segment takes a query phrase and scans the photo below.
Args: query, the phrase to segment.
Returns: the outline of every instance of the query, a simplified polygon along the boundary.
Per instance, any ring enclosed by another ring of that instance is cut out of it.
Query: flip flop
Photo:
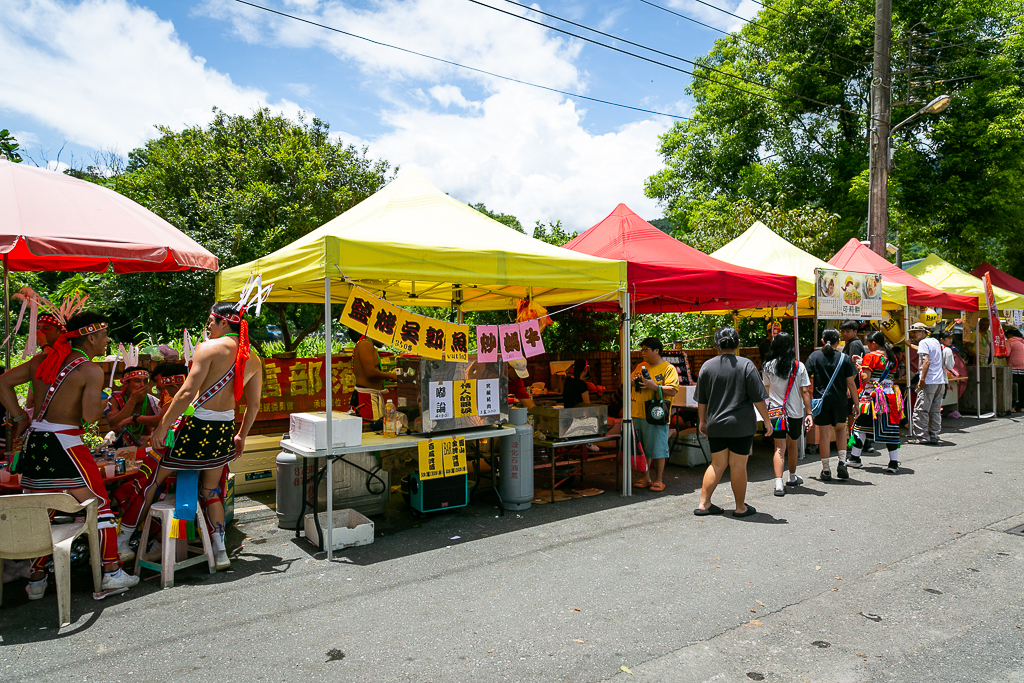
[[[649,487],[652,492],[659,492],[664,491],[666,487],[663,482],[652,482]]]
[[[645,477],[633,483],[634,488],[642,489],[647,488],[651,486],[651,482]]]
[[[700,516],[719,515],[723,514],[724,510],[716,505],[712,503],[707,509],[703,510],[698,508],[694,510],[694,516]]]
[[[732,516],[735,518],[742,518],[751,516],[757,513],[756,509],[752,505],[747,505],[745,512],[739,513],[733,512]]]

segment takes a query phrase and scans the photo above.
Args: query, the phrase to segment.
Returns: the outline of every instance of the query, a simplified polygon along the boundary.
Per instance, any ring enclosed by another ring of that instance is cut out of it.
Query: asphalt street
[[[373,545],[343,551],[330,565],[306,541],[278,528],[272,513],[244,515],[230,535],[237,550],[231,571],[209,576],[200,567],[183,570],[172,589],[160,590],[153,579],[125,595],[94,602],[85,576],[75,576],[71,626],[58,630],[55,589],[39,602],[28,603],[20,581],[6,584],[0,615],[0,681],[407,681],[411,682],[522,681],[1024,681],[1024,537],[1006,532],[1024,524],[1022,420],[1005,418],[986,422],[947,420],[943,447],[904,446],[900,475],[884,474],[884,456],[872,458],[848,481],[819,482],[817,461],[802,460],[799,471],[806,484],[783,498],[774,497],[765,451],[752,457],[748,500],[760,513],[747,519],[693,516],[702,469],[668,468],[668,491],[620,498],[613,488],[601,496],[550,504],[499,517],[490,498],[472,507],[415,521],[381,520]],[[714,501],[730,509],[729,486],[723,482]]]

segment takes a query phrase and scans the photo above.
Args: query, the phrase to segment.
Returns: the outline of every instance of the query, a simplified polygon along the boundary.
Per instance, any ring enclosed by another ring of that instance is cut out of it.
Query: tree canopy
[[[695,102],[692,120],[675,124],[662,138],[661,151],[666,167],[647,180],[646,193],[662,202],[678,236],[706,251],[732,237],[755,217],[817,256],[828,259],[849,237],[864,237],[867,211],[868,119],[874,22],[873,5],[865,0],[778,0],[765,6],[743,29],[715,42],[688,89]],[[1024,112],[1024,34],[1018,29],[1024,5],[1020,0],[894,0],[892,123],[903,121],[936,95],[951,94],[952,104],[942,115],[924,116],[897,132],[890,195],[889,241],[901,244],[908,253],[935,251],[968,269],[984,259],[1024,277],[1024,244],[1016,237],[1024,220]]]
[[[346,144],[331,135],[328,124],[316,118],[294,121],[262,108],[249,116],[229,115],[217,109],[210,125],[176,131],[161,126],[160,136],[130,153],[123,173],[94,178],[152,210],[215,254],[223,269],[246,262],[283,247],[345,211],[383,187],[392,177],[388,161],[368,159],[367,152]],[[155,337],[177,335],[184,328],[203,325],[214,295],[214,274],[205,272],[125,275],[103,278],[93,286],[97,301],[117,315],[142,320],[147,334]],[[270,305],[271,319],[281,327],[288,351],[322,324],[322,306]],[[258,325],[254,325],[254,337],[258,337]]]

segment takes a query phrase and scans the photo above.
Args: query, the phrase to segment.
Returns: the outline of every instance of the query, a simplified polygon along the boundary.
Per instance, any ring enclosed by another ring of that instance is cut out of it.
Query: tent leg
[[[980,354],[980,324],[981,314],[979,309],[979,314],[975,332],[976,340],[975,348],[976,350],[976,400],[977,418],[981,419],[982,414],[980,404],[980,374],[982,368]]]
[[[620,299],[620,303],[622,310],[622,328],[620,336],[621,366],[621,372],[623,399],[622,419],[620,434],[620,441],[623,458],[622,467],[622,487],[621,496],[632,496],[632,470],[633,428],[631,413],[631,386],[630,382],[631,366],[630,313],[630,298],[628,292],[622,292]]]
[[[325,332],[325,400],[327,456],[326,460],[327,496],[327,516],[326,542],[327,559],[330,563],[333,559],[333,477],[331,453],[333,444],[333,409],[332,400],[333,396],[332,349],[332,320],[331,305],[332,301],[331,286],[331,279],[328,275],[325,279],[325,297],[324,310]],[[313,510],[313,515],[318,515],[318,510]]]
[[[910,406],[911,394],[911,376],[909,364],[910,360],[909,337],[909,302],[904,309],[904,318],[903,322],[904,338],[904,354],[906,366],[906,393],[904,401],[905,407]],[[913,435],[913,412],[908,416],[908,422],[911,426],[911,435]]]
[[[3,260],[4,311],[5,309],[4,322],[4,332],[6,340],[5,347],[5,371],[11,369],[11,350],[10,327],[10,299],[9,276],[9,256],[4,252]],[[8,421],[5,425],[5,453],[12,453],[12,426]]]
[[[793,322],[794,326],[794,335],[795,357],[798,362],[801,361],[800,352],[798,305],[794,302]],[[806,450],[806,430],[802,428],[800,434],[798,441],[798,452],[802,458]],[[763,368],[764,359],[761,359]]]

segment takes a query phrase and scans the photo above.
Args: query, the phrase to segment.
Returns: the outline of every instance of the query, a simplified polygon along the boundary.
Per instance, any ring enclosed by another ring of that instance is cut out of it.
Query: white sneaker
[[[225,550],[215,550],[215,570],[220,571],[230,568],[231,564],[230,560]]]
[[[38,600],[44,597],[47,585],[47,582],[44,582],[34,586],[31,582],[26,586],[26,590],[29,600]]]
[[[135,586],[139,583],[140,578],[129,574],[122,569],[118,575],[114,576],[104,574],[102,579],[100,592],[93,594],[94,599],[99,600],[103,599],[108,596],[123,593]]]

